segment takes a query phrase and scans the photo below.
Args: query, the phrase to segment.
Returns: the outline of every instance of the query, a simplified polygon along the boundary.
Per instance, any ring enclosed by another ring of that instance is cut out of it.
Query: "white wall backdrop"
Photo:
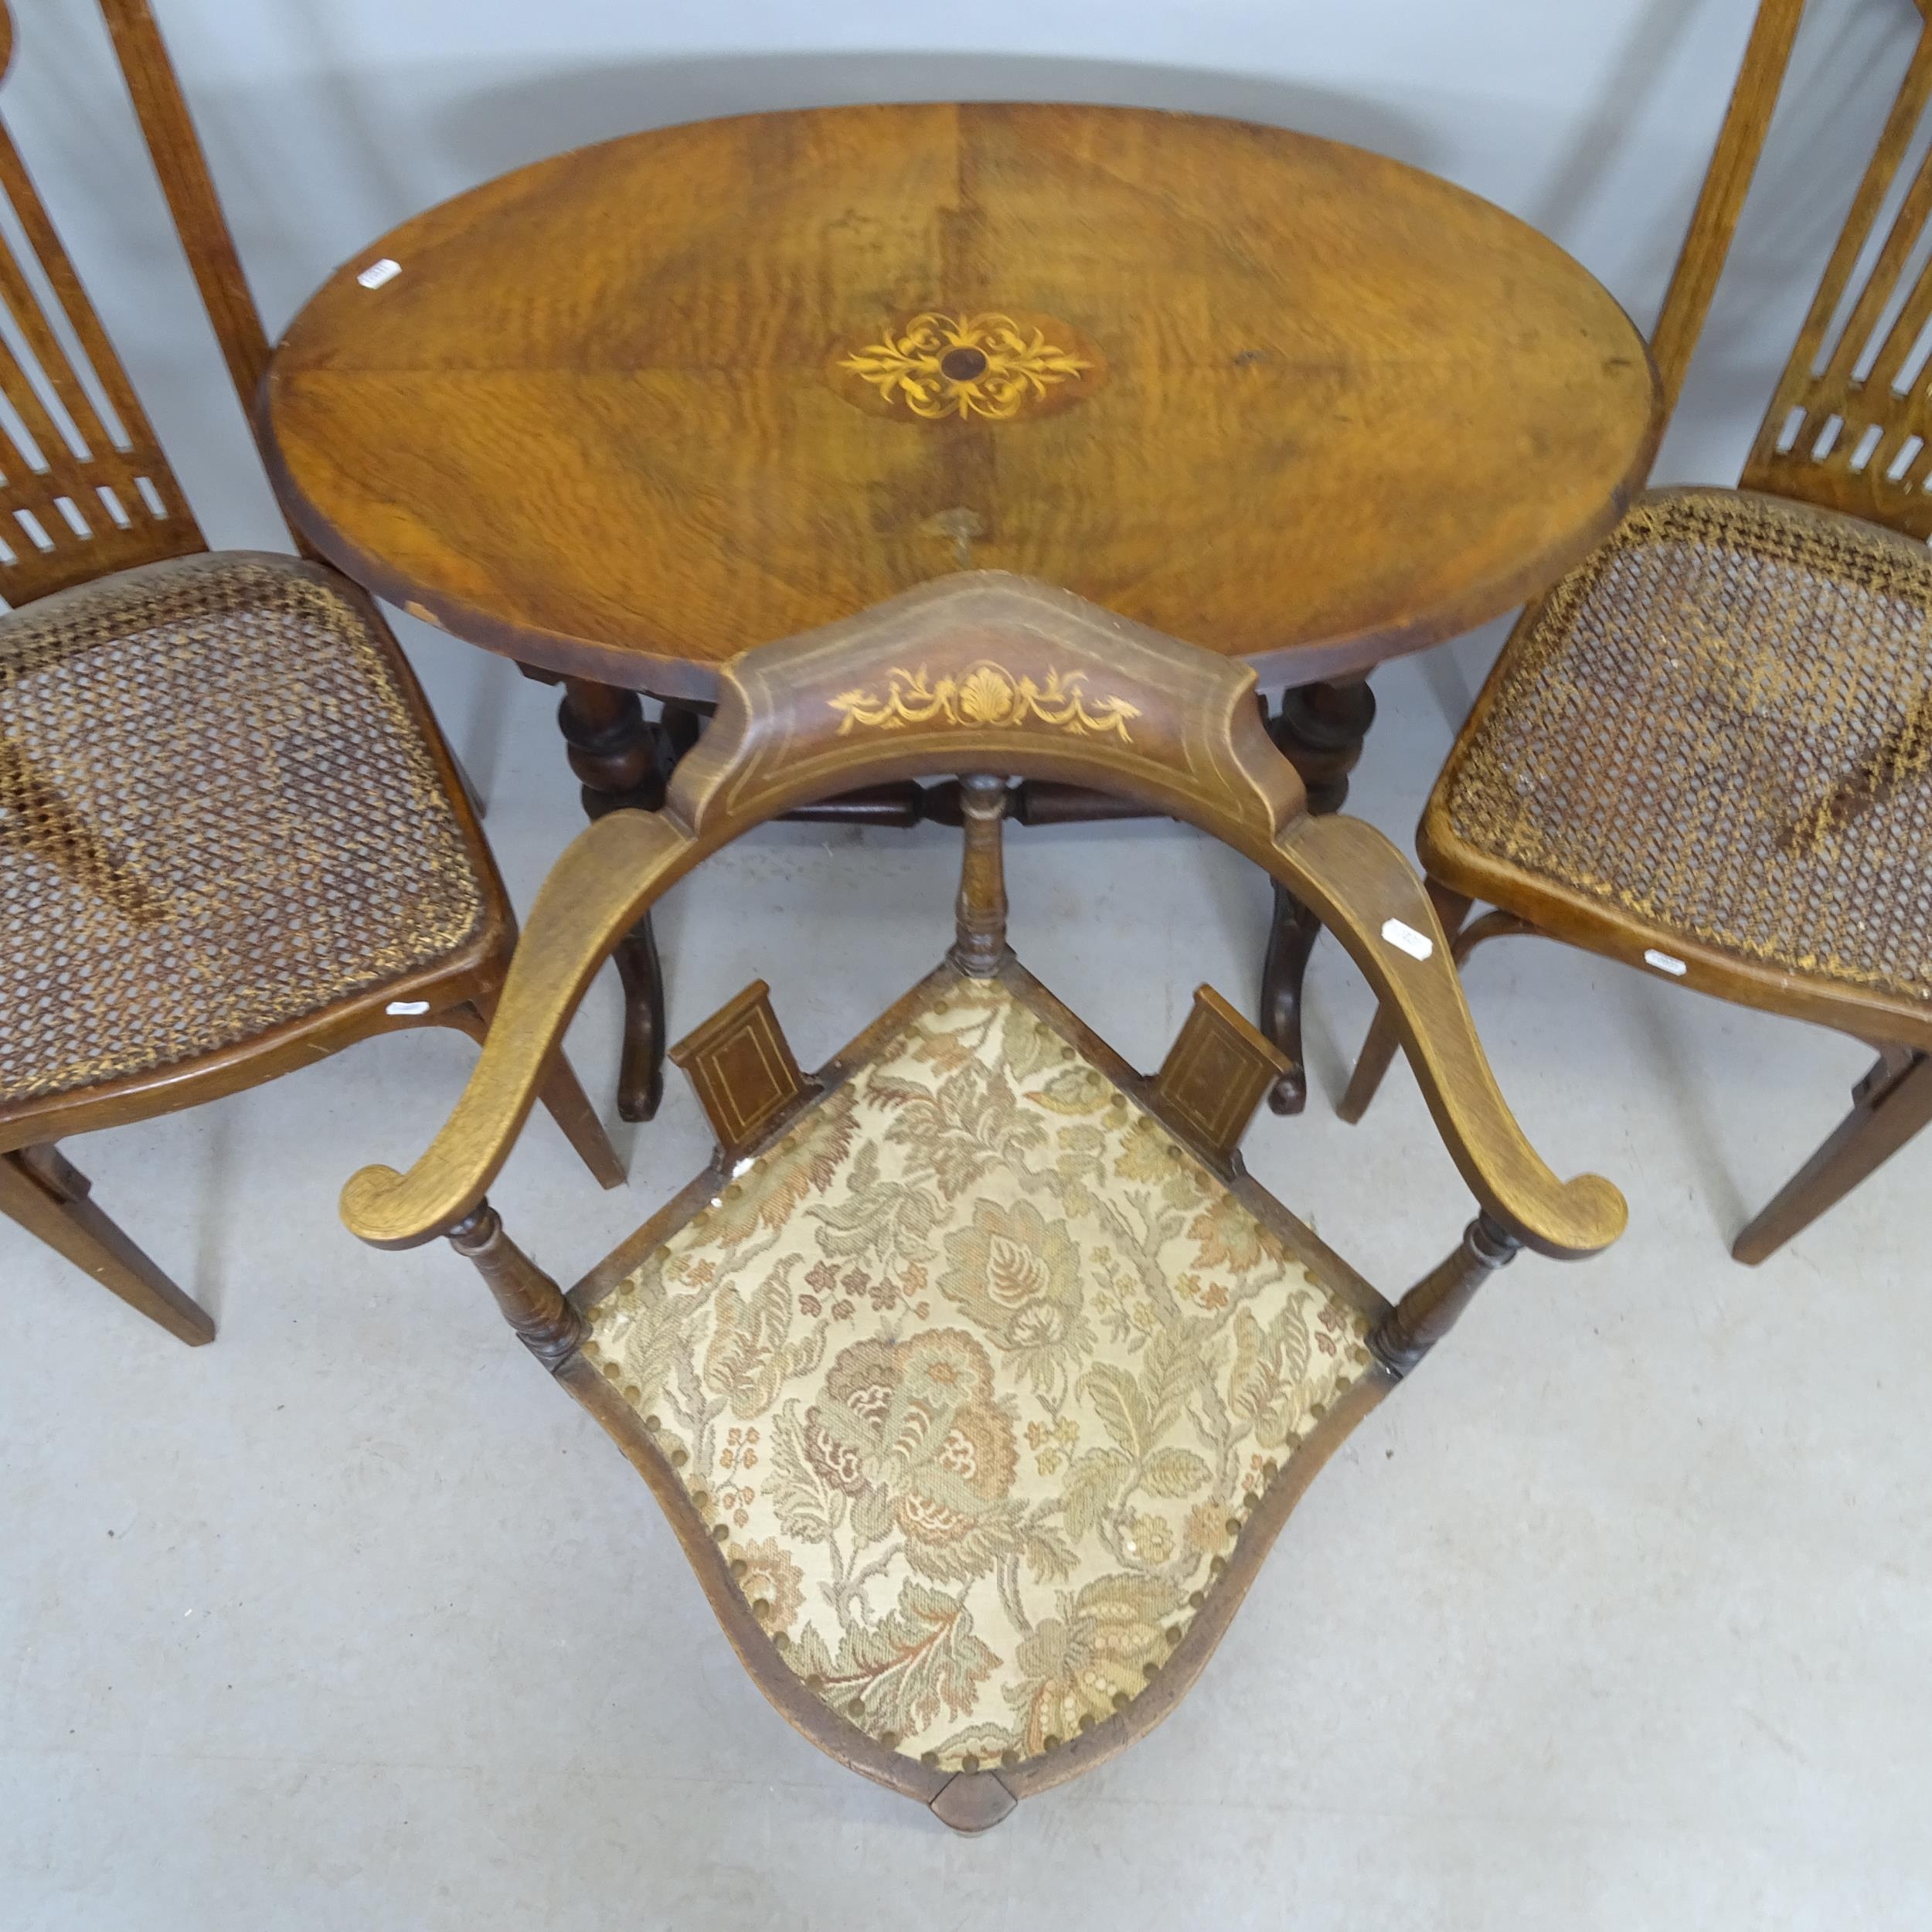
[[[908,6],[901,0],[157,0],[271,332],[331,267],[405,216],[522,162],[631,129],[729,111],[880,98],[992,97],[1101,100],[1235,114],[1355,141],[1442,174],[1525,217],[1569,247],[1646,326],[1652,318],[1750,21],[1754,0],[988,0]],[[148,170],[92,0],[14,0],[19,44],[5,110],[216,542],[274,542],[277,527]],[[1788,103],[1661,474],[1723,481],[1733,475],[1919,20],[1910,0],[1814,0]]]

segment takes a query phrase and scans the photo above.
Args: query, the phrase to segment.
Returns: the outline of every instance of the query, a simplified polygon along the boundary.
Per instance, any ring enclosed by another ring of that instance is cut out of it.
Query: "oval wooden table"
[[[262,400],[263,434],[286,509],[317,549],[383,597],[564,687],[560,722],[590,809],[658,802],[668,758],[693,739],[719,664],[739,651],[847,616],[927,578],[966,566],[1026,573],[1207,648],[1247,658],[1287,693],[1270,726],[1323,810],[1338,808],[1373,711],[1363,676],[1376,662],[1472,628],[1545,587],[1611,529],[1649,464],[1658,430],[1655,379],[1642,340],[1607,292],[1550,241],[1486,202],[1366,151],[1248,123],[1123,108],[978,104],[771,113],[653,131],[526,167],[406,222],[338,271],[301,311],[276,352]],[[655,953],[643,932],[620,954],[631,1005],[621,1105],[634,1118],[655,1107],[662,1024]],[[1281,900],[1264,975],[1263,1024],[1299,1066],[1299,986],[1315,924]],[[836,811],[909,821],[917,795],[855,798]],[[1020,817],[1084,816],[1079,798],[1022,799]],[[661,724],[646,723],[636,692],[669,699]]]

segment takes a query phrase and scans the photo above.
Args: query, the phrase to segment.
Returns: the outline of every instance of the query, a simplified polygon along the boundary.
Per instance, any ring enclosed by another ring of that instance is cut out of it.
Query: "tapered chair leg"
[[[1917,1051],[1905,1059],[1889,1054],[1853,1089],[1853,1109],[1804,1166],[1736,1238],[1731,1251],[1734,1259],[1750,1265],[1759,1264],[1825,1213],[1932,1121],[1932,1055]]]
[[[213,1340],[216,1332],[213,1317],[172,1281],[89,1198],[90,1183],[49,1145],[0,1154],[0,1213],[51,1247],[137,1310],[185,1344],[199,1345]]]
[[[624,1185],[628,1176],[598,1116],[566,1058],[560,1049],[554,1059],[539,1093],[542,1101],[571,1145],[603,1188],[608,1189]],[[485,1038],[495,1003],[494,995],[485,995],[475,1002],[448,1009],[437,1016],[438,1021],[464,1032],[480,1046]]]
[[[1346,1090],[1336,1110],[1341,1120],[1352,1124],[1359,1121],[1379,1087],[1400,1045],[1399,1036],[1386,1009],[1379,1005]],[[1462,954],[1456,950],[1463,925],[1473,902],[1432,880],[1426,882],[1428,895],[1459,964]]]

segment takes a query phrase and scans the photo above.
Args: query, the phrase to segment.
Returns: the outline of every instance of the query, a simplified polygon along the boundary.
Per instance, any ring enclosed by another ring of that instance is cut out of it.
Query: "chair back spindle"
[[[0,121],[0,191],[11,218],[0,236],[0,301],[5,315],[0,335],[0,593],[12,607],[117,570],[197,552],[206,547],[176,481],[3,121]],[[13,22],[0,0],[0,76],[12,62]]]
[[[1740,478],[1740,486],[1863,517],[1920,539],[1932,537],[1932,145],[1926,141],[1927,104],[1932,103],[1932,19],[1923,19],[1910,60]],[[1761,0],[1745,60],[1651,344],[1668,403],[1674,402],[1711,301],[1783,83],[1804,0]]]
[[[0,120],[0,193],[7,219],[0,223],[0,596],[11,608],[116,571],[205,551],[206,539],[5,123]],[[269,346],[148,0],[102,0],[102,9],[163,188],[246,414],[267,364]],[[0,77],[12,63],[15,25],[4,0],[0,0]]]

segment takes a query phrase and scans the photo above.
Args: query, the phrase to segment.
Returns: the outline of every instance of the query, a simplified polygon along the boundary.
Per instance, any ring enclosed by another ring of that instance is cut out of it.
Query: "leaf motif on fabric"
[[[930,1189],[910,1182],[886,1181],[880,1177],[878,1145],[869,1140],[860,1148],[847,1173],[844,1199],[813,1206],[807,1213],[819,1226],[818,1243],[823,1253],[842,1260],[870,1258],[883,1272],[927,1260],[934,1253],[930,1237],[942,1215],[942,1206]]]
[[[1201,1456],[1180,1447],[1170,1445],[1157,1451],[1143,1466],[1141,1479],[1144,1486],[1156,1495],[1172,1498],[1184,1498],[1199,1490],[1212,1479],[1212,1471]]]
[[[1009,1075],[1016,1081],[1024,1080],[1057,1062],[1066,1045],[1058,1033],[1023,1004],[1015,1000],[1008,1009],[1002,1031],[1002,1056]]]
[[[858,1130],[855,1094],[848,1088],[838,1090],[805,1117],[797,1128],[760,1158],[740,1194],[725,1196],[699,1218],[707,1240],[728,1250],[741,1245],[760,1229],[780,1231],[806,1199],[832,1188],[851,1151]]]
[[[962,1602],[909,1577],[903,1585],[897,1605],[876,1624],[851,1629],[842,1641],[829,1677],[841,1690],[856,1695],[863,1705],[862,1726],[873,1733],[888,1730],[903,1736],[936,1722],[942,1709],[956,1717],[969,1712],[981,1685],[1002,1661],[975,1634],[971,1614]]]
[[[763,1494],[785,1532],[805,1543],[818,1546],[829,1542],[844,1514],[845,1498],[822,1481],[805,1457],[798,1398],[793,1398],[774,1417],[771,1440],[772,1468],[764,1481]]]
[[[1309,1362],[1310,1340],[1307,1323],[1296,1301],[1286,1299],[1265,1330],[1247,1308],[1238,1311],[1234,1323],[1235,1354],[1230,1379],[1228,1406],[1233,1413],[1250,1427],[1258,1444],[1264,1448],[1277,1448],[1285,1443],[1301,1417],[1307,1392],[1303,1386]]]
[[[995,1165],[1045,1141],[1044,1124],[1022,1112],[1011,1085],[1002,1072],[976,1060],[946,1077],[930,1092],[908,1080],[880,1076],[869,1083],[870,1096],[893,1105],[897,1116],[884,1138],[906,1149],[908,1176],[932,1179],[945,1200],[953,1201]]]
[[[783,1383],[794,1374],[803,1375],[816,1367],[824,1350],[824,1329],[815,1325],[794,1344],[788,1341],[794,1304],[789,1278],[799,1257],[789,1255],[746,1298],[730,1282],[716,1290],[713,1298],[714,1326],[704,1357],[703,1379],[707,1389],[728,1400],[733,1413],[742,1420],[756,1420],[771,1407]]]
[[[1077,1116],[1093,1114],[1105,1106],[1118,1091],[1106,1077],[1091,1066],[1077,1064],[1056,1073],[1042,1086],[1029,1090],[1026,1098],[1057,1114]]]
[[[1165,1659],[1165,1623],[1181,1603],[1179,1587],[1164,1573],[1138,1572],[1102,1576],[1072,1596],[1061,1593],[1056,1615],[1042,1620],[1017,1648],[1018,1681],[1002,1686],[1007,1702],[1017,1711],[1028,1753],[1043,1750],[1049,1737],[1071,1738],[1085,1720],[1100,1720],[1111,1714],[1116,1696],[1133,1697],[1145,1685],[1147,1666]]]
[[[1100,1362],[1088,1370],[1080,1383],[1080,1392],[1091,1404],[1108,1433],[1131,1458],[1138,1461],[1154,1445],[1153,1420],[1136,1376],[1112,1362]]]
[[[1070,1466],[1061,1492],[1063,1522],[1068,1536],[1078,1543],[1090,1536],[1105,1515],[1115,1506],[1134,1467],[1132,1458],[1119,1449],[1102,1447],[1083,1452]]]
[[[801,1679],[828,1679],[832,1675],[835,1667],[832,1652],[816,1626],[807,1624],[794,1637],[785,1658],[788,1668]]]

